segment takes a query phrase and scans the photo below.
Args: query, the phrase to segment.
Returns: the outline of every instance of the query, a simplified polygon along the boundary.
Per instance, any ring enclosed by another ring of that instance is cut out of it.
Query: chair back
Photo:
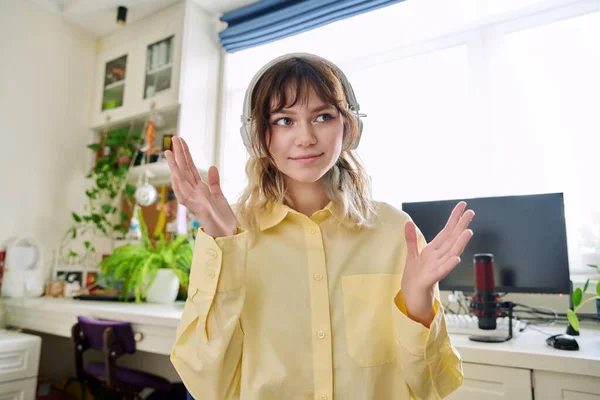
[[[85,339],[91,348],[101,351],[105,350],[104,334],[107,329],[112,330],[114,339],[119,346],[122,353],[135,353],[136,347],[132,326],[129,322],[102,320],[95,319],[85,316],[78,316],[79,330],[81,339]]]

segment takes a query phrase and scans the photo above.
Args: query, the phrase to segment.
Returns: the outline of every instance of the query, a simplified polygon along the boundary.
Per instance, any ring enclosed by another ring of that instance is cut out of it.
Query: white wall
[[[0,0],[0,117],[2,152],[0,156],[0,245],[11,236],[26,235],[36,237],[45,248],[46,266],[50,268],[50,252],[58,246],[63,234],[71,225],[71,211],[80,211],[86,200],[84,191],[87,186],[85,177],[89,166],[89,152],[86,147],[90,140],[89,118],[93,96],[96,38],[68,24],[59,16],[23,0]],[[42,348],[40,374],[56,382],[72,373],[72,345],[70,339],[31,332],[42,337]],[[153,372],[175,381],[178,377],[167,356],[140,352],[123,360],[124,365]]]
[[[95,55],[95,38],[67,24],[59,16],[23,0],[0,0],[0,99],[0,111],[2,150],[0,158],[1,193],[0,200],[0,244],[13,235],[33,236],[44,246],[46,266],[50,267],[51,250],[57,247],[62,236],[71,223],[71,211],[81,210],[85,200],[84,188],[89,156],[86,146],[91,137],[87,125],[91,102]]]

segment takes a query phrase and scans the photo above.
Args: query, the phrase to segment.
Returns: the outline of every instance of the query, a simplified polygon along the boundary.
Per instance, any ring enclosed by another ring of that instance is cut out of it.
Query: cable
[[[555,310],[551,308],[543,306],[535,306],[531,308],[536,310],[543,309],[549,310],[554,314],[555,320],[558,319],[558,312]]]
[[[532,314],[537,318],[530,317],[528,316],[524,318],[520,317],[520,319],[525,319],[530,321],[533,320],[538,320],[545,321],[547,326],[548,325],[552,325],[555,321],[557,321],[559,318],[558,314],[554,314],[552,319],[545,316],[545,314],[540,314],[540,313],[536,311],[524,310],[516,310],[515,313],[519,318],[519,313]],[[542,317],[538,316],[542,315]]]
[[[552,336],[554,334],[548,333],[532,325],[528,324],[527,327],[548,336]]]
[[[445,312],[453,314],[458,314],[455,311],[450,308],[450,302],[446,302],[448,303],[442,305]]]

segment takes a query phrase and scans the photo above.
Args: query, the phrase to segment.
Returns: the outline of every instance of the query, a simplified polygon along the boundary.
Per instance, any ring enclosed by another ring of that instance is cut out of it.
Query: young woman
[[[408,215],[385,203],[372,201],[368,176],[354,152],[362,132],[359,110],[352,88],[341,71],[329,61],[310,54],[290,54],[268,63],[254,78],[247,92],[241,134],[250,154],[246,169],[249,182],[234,212],[220,190],[218,169],[210,167],[207,182],[201,180],[184,139],[174,138],[174,152],[167,152],[173,187],[179,201],[197,215],[203,227],[197,238],[187,300],[170,359],[194,399],[361,399],[438,399],[446,396],[462,384],[461,358],[449,341],[436,284],[456,266],[473,232],[467,228],[474,215],[462,201],[456,206],[443,230],[428,244]],[[396,171],[390,159],[390,181],[402,185],[402,174],[414,171]]]

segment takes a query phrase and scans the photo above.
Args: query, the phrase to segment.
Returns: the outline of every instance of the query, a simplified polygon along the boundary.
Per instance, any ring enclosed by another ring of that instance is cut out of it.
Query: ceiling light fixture
[[[127,8],[123,6],[119,6],[118,9],[117,14],[117,18],[116,20],[117,24],[121,25],[125,25],[126,24],[127,14]]]

